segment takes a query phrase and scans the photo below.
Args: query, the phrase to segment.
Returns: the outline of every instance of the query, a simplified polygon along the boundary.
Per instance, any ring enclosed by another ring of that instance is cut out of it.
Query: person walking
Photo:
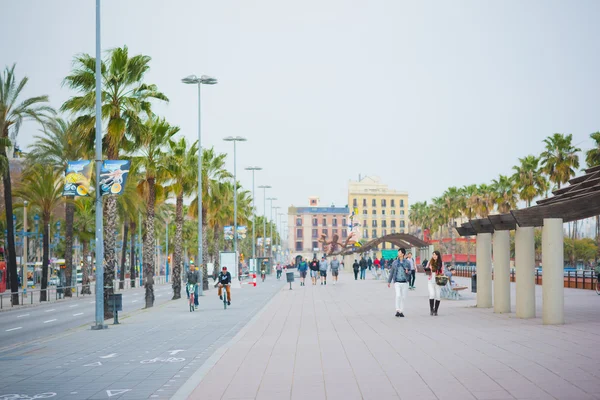
[[[380,261],[376,256],[375,259],[373,262],[373,264],[376,270],[376,279],[379,280],[381,276],[382,271],[381,270],[381,263]]]
[[[323,256],[319,265],[319,271],[320,275],[321,285],[326,285],[327,274],[329,266],[329,264],[325,257]]]
[[[388,281],[388,288],[391,287],[391,283],[394,282],[395,294],[396,317],[404,317],[403,313],[405,300],[408,290],[408,277],[410,269],[410,265],[405,258],[406,251],[403,247],[398,250],[398,257],[392,264]]]
[[[308,268],[308,264],[306,258],[305,258],[300,261],[298,265],[298,269],[300,276],[300,282],[301,286],[305,286],[305,280],[307,273]]]
[[[437,316],[440,303],[441,295],[441,288],[436,282],[436,276],[443,275],[444,271],[442,260],[440,252],[436,250],[433,253],[432,257],[426,266],[425,271],[428,276],[428,287],[429,295],[430,315],[433,316]]]
[[[408,252],[407,255],[406,259],[410,266],[409,277],[408,275],[409,286],[409,290],[413,290],[415,289],[414,284],[416,272],[415,260],[413,259],[412,252]]]
[[[367,261],[367,265],[370,272],[372,270],[373,262],[370,256]]]
[[[359,262],[355,259],[353,266],[353,269],[355,280],[358,280],[358,274],[360,266],[359,267]]]
[[[317,281],[317,277],[319,273],[319,263],[316,257],[317,256],[315,256],[309,265],[312,283],[314,285],[316,285]]]
[[[366,276],[367,262],[364,257],[363,255],[359,263],[360,267],[360,279],[362,280],[366,279]]]
[[[331,272],[333,279],[333,284],[335,285],[337,284],[339,272],[340,262],[338,261],[336,256],[334,256],[332,261],[330,262],[330,266]]]

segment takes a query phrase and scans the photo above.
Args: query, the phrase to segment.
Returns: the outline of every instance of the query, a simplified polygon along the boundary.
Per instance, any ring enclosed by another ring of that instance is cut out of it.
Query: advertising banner
[[[260,237],[258,238],[257,239],[257,246],[262,247],[263,245],[263,239],[264,238]]]
[[[92,163],[88,160],[81,160],[79,161],[69,161],[66,170],[63,192],[63,196],[88,196],[92,169]]]
[[[238,226],[237,229],[237,238],[240,239],[245,239],[247,235],[247,227],[245,226]]]
[[[112,194],[120,195],[123,191],[131,164],[130,160],[107,160],[103,162],[100,177],[100,187],[102,196]]]
[[[224,239],[227,240],[233,240],[233,226],[225,226],[224,229]]]

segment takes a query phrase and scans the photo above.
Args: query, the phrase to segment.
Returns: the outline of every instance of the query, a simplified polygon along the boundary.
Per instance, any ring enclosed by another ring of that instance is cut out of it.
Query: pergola
[[[509,230],[516,230],[515,239],[516,315],[520,318],[535,318],[535,289],[534,272],[535,262],[534,227],[542,227],[543,281],[542,279],[543,301],[542,318],[544,324],[564,324],[564,272],[563,223],[592,217],[600,214],[600,166],[585,170],[585,174],[570,180],[569,185],[553,192],[553,196],[539,201],[533,206],[503,214],[491,215],[485,218],[471,220],[456,229],[461,236],[477,235],[477,307],[486,308],[494,307],[494,313],[511,313],[510,290],[510,247]],[[494,265],[493,296],[492,300],[492,249]]]
[[[359,247],[355,247],[350,249],[346,249],[339,253],[341,256],[348,256],[354,254],[362,254],[376,248],[382,243],[390,243],[400,248],[401,247],[411,250],[416,255],[417,248],[419,251],[420,258],[429,258],[433,250],[433,246],[431,246],[426,242],[413,235],[402,233],[395,233],[379,237],[381,238],[374,239]]]

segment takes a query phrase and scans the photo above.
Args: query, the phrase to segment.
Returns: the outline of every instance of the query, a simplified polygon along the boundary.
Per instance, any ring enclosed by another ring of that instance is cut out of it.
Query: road
[[[41,338],[46,338],[72,328],[93,324],[95,319],[95,301],[93,296],[84,296],[66,301],[1,312],[0,317],[0,350],[20,343],[29,342]],[[144,288],[135,288],[120,292],[123,296],[123,308],[124,312],[139,310],[145,306],[144,297]],[[155,304],[159,305],[172,298],[172,289],[169,283],[155,286]]]

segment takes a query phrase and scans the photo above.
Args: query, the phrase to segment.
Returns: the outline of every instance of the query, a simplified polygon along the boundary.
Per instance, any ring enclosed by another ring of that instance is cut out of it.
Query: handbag
[[[441,275],[435,277],[436,284],[440,286],[446,286],[448,281],[448,277],[443,275]]]

